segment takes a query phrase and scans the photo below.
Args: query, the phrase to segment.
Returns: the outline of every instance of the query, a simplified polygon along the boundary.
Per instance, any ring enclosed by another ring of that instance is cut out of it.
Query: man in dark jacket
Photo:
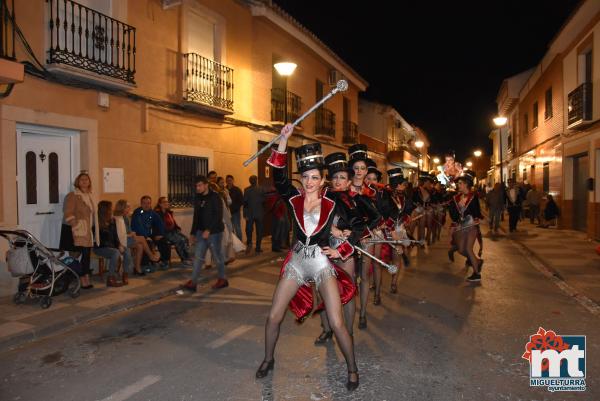
[[[231,218],[234,232],[239,239],[243,240],[242,236],[241,223],[241,209],[244,201],[243,194],[240,188],[234,185],[234,177],[231,175],[227,175],[226,179],[226,183],[229,194],[232,202],[230,206]]]
[[[521,189],[515,185],[514,179],[510,178],[512,179],[508,179],[508,187],[506,190],[505,201],[506,199],[506,207],[509,214],[509,232],[513,232],[517,231],[517,224],[521,214],[522,209],[523,197],[524,199]]]
[[[134,211],[131,220],[131,228],[138,236],[142,236],[148,239],[151,239],[158,249],[160,254],[160,268],[164,270],[168,269],[170,257],[170,245],[164,236],[165,230],[162,218],[152,209],[152,200],[150,196],[144,194],[140,201],[141,206]],[[144,257],[143,262],[147,266],[144,270],[148,273],[153,271],[153,267],[148,265],[148,262]]]
[[[225,267],[221,244],[224,230],[223,217],[223,203],[220,196],[210,188],[208,179],[204,176],[199,175],[195,179],[196,195],[190,241],[195,244],[195,252],[193,266],[192,278],[182,287],[195,293],[197,286],[198,280],[201,268],[203,267],[207,250],[210,248],[212,257],[216,264],[218,269],[218,279],[212,287],[213,289],[228,287],[228,282],[225,276]]]
[[[258,186],[258,181],[257,176],[253,175],[249,178],[250,186],[244,189],[244,216],[246,220],[247,252],[248,254],[251,250],[252,246],[252,238],[253,226],[256,226],[256,246],[255,251],[257,254],[262,252],[261,245],[263,226],[264,208],[263,204],[265,200],[265,192],[264,188]]]

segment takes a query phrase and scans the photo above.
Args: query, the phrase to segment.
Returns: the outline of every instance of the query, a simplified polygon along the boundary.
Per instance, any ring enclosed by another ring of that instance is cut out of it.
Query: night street
[[[600,401],[600,0],[469,2],[375,2],[269,0],[0,0],[0,401],[488,401]]]
[[[455,263],[448,263],[445,234],[441,241],[427,250],[413,250],[412,265],[402,273],[398,295],[389,295],[389,276],[384,274],[383,302],[379,307],[369,303],[368,330],[354,329],[361,387],[351,394],[344,388],[345,366],[339,349],[331,341],[327,347],[314,347],[313,342],[320,331],[319,318],[312,317],[299,327],[289,314],[284,322],[277,350],[274,374],[260,381],[253,377],[263,355],[263,326],[280,263],[276,261],[249,268],[230,278],[230,287],[216,292],[205,285],[197,294],[174,295],[166,299],[0,354],[1,395],[3,400],[49,400],[298,400],[536,400],[599,399],[597,374],[588,374],[586,393],[550,393],[544,388],[529,388],[529,365],[521,356],[528,338],[541,326],[563,334],[582,334],[588,337],[587,372],[597,372],[600,329],[598,318],[567,295],[535,269],[514,243],[505,237],[485,241],[483,278],[480,286],[466,283],[462,257],[457,256]]]

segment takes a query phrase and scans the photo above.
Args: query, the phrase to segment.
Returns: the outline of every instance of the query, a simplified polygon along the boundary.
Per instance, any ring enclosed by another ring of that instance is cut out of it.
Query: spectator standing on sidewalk
[[[531,189],[526,193],[526,199],[529,205],[529,213],[530,223],[533,224],[536,219],[541,225],[540,211],[540,207],[542,200],[542,193],[538,191],[535,184],[531,185]]]
[[[244,197],[242,192],[240,188],[234,185],[234,177],[231,175],[226,175],[226,186],[229,192],[231,200],[230,210],[232,223],[234,232],[239,239],[243,240],[242,236],[241,223],[241,208],[244,202]]]
[[[497,234],[499,228],[501,216],[503,212],[506,201],[505,200],[505,194],[502,188],[501,183],[495,183],[495,184],[492,190],[486,194],[486,202],[489,209],[489,224],[490,230],[492,230],[494,234]]]
[[[282,252],[282,247],[287,246],[289,239],[289,224],[287,218],[287,207],[285,201],[281,195],[273,188],[273,192],[270,192],[267,197],[267,206],[272,215],[272,252]]]
[[[517,224],[519,220],[522,210],[522,206],[523,198],[520,188],[515,185],[514,179],[508,179],[508,187],[506,191],[506,205],[509,215],[509,232],[515,232],[517,229]]]
[[[97,223],[97,213],[95,197],[92,191],[92,186],[91,179],[87,172],[81,172],[76,178],[74,182],[74,191],[68,193],[65,198],[64,202],[63,211],[64,215],[61,229],[60,244],[59,246],[61,250],[79,253],[81,258],[82,271],[80,279],[82,289],[90,289],[94,287],[90,282],[90,259],[91,251],[94,246],[99,244],[99,226]]]
[[[222,288],[229,286],[225,274],[225,267],[221,245],[224,230],[223,217],[223,201],[219,194],[218,194],[210,188],[208,179],[204,176],[200,175],[195,178],[196,196],[193,219],[190,239],[193,244],[195,241],[195,250],[192,277],[183,287],[195,293],[197,286],[200,272],[204,264],[207,251],[210,248],[212,258],[217,266],[218,272],[218,279],[211,287],[215,289]]]
[[[265,193],[264,189],[258,186],[258,176],[252,175],[249,179],[250,186],[244,189],[244,216],[246,221],[247,253],[251,253],[252,243],[252,238],[253,228],[256,227],[256,242],[255,253],[262,253],[261,245],[263,230],[264,209],[263,204],[265,200]]]

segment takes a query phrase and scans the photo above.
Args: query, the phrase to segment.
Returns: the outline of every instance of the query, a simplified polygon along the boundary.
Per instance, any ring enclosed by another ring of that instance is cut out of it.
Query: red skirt
[[[296,294],[289,304],[289,309],[295,314],[297,323],[301,323],[315,312],[319,312],[325,309],[323,302],[314,309],[313,291],[312,287],[308,285],[301,285]],[[351,277],[342,269],[336,265],[332,264],[336,272],[336,277],[342,305],[347,303],[356,295],[356,287]],[[280,278],[282,277],[286,266],[292,254],[290,250],[280,270]]]

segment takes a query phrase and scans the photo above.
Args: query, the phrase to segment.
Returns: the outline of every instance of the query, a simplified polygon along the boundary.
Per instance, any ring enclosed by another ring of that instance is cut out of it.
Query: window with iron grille
[[[538,103],[536,100],[533,105],[532,124],[532,129],[538,127]]]
[[[208,158],[173,154],[168,154],[168,164],[167,168],[168,182],[168,197],[172,207],[180,208],[193,206],[195,195],[195,191],[194,178],[198,175],[207,175],[208,171]]]

